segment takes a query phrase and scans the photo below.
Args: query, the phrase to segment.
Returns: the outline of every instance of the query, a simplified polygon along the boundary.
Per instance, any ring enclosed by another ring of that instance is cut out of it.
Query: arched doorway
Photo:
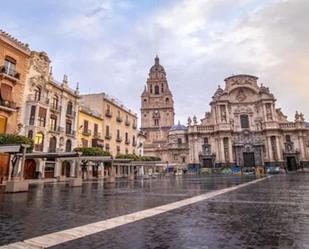
[[[24,178],[27,179],[35,179],[36,177],[36,162],[32,159],[27,159],[25,160],[24,169]]]
[[[65,151],[67,152],[71,152],[72,148],[72,143],[70,139],[69,138],[66,142]]]
[[[70,177],[70,162],[66,161],[65,160],[62,164],[62,176]]]

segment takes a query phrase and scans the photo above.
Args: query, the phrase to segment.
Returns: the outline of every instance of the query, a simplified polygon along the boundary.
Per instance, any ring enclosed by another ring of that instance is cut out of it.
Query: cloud
[[[76,1],[70,0],[56,3],[52,1],[33,2],[33,8],[43,9],[44,14],[55,18],[41,18],[37,12],[31,14],[31,4],[26,5],[30,10],[23,15],[35,15],[41,22],[30,22],[31,18],[18,19],[15,15],[13,7],[5,9],[6,18],[2,20],[9,27],[14,27],[14,31],[37,49],[47,51],[53,61],[55,76],[61,79],[64,73],[69,74],[73,87],[78,80],[83,92],[104,91],[121,99],[124,104],[138,112],[140,107],[140,95],[146,82],[149,69],[152,65],[155,54],[159,54],[161,62],[166,69],[170,87],[174,94],[176,118],[185,123],[188,116],[196,115],[201,118],[210,109],[209,103],[218,84],[224,85],[224,78],[236,73],[248,73],[260,77],[260,81],[269,87],[278,100],[278,106],[292,118],[296,109],[305,112],[305,116],[309,119],[308,100],[309,94],[307,84],[308,80],[309,32],[308,25],[309,2],[305,0],[238,0],[228,1],[194,0],[142,1],[82,0]]]

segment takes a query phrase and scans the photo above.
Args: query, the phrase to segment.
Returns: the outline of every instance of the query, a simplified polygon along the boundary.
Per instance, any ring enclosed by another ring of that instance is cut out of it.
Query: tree
[[[101,148],[97,147],[78,147],[73,150],[76,152],[81,152],[82,154],[82,156],[111,156],[111,154],[109,152],[105,151]]]
[[[27,148],[27,152],[32,152],[34,145],[34,144],[33,140],[25,136],[18,135],[14,134],[0,134],[0,145],[17,145],[26,144],[30,146],[31,147]]]

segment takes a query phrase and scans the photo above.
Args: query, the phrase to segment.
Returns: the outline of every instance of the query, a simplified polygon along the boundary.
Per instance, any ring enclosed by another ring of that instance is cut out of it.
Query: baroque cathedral
[[[243,74],[231,76],[225,79],[225,88],[218,87],[214,94],[210,103],[210,111],[205,113],[204,117],[198,121],[196,116],[190,117],[186,126],[174,123],[174,107],[173,96],[169,88],[164,67],[160,65],[159,58],[155,57],[155,64],[151,67],[145,88],[141,96],[141,130],[146,136],[144,147],[145,155],[159,156],[164,161],[170,164],[176,164],[209,168],[237,166],[246,167],[269,166],[267,165],[277,166],[290,170],[295,170],[300,167],[309,167],[309,124],[305,122],[303,114],[296,112],[294,122],[290,122],[282,112],[280,108],[276,108],[276,99],[269,89],[258,82],[258,77]]]

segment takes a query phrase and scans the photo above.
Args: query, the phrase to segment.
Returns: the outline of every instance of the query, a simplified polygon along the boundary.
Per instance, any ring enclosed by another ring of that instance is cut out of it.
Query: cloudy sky
[[[68,75],[71,86],[75,87],[78,81],[82,93],[97,92],[105,92],[120,99],[125,105],[139,113],[140,103],[140,95],[146,82],[149,68],[152,67],[154,55],[159,54],[161,64],[165,67],[170,87],[174,95],[176,119],[186,124],[187,117],[196,114],[200,119],[208,109],[211,97],[219,84],[223,86],[224,78],[233,74],[245,73],[258,76],[261,83],[268,86],[277,98],[277,104],[292,120],[296,110],[303,111],[308,121],[309,117],[309,0],[303,0],[126,0],[11,0],[1,4],[0,27],[25,42],[34,50],[47,52],[52,61],[55,79],[61,80],[64,73]]]

